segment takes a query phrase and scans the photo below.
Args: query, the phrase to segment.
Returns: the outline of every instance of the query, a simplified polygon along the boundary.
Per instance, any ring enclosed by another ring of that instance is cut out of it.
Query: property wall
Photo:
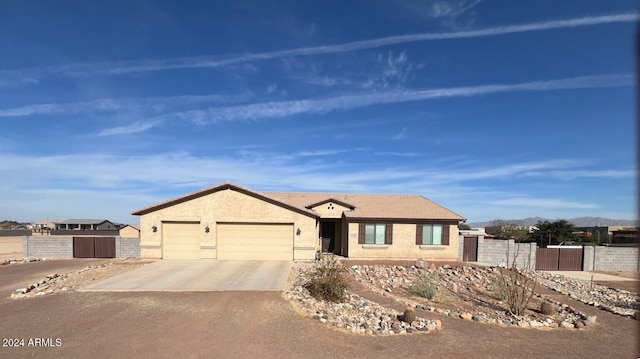
[[[615,247],[593,246],[584,246],[583,269],[586,271],[596,270],[607,271],[640,271],[639,256],[639,247]]]
[[[458,255],[458,229],[457,225],[449,225],[449,231],[450,245],[434,245],[428,246],[416,245],[416,224],[401,224],[397,223],[393,224],[393,239],[391,245],[358,244],[358,239],[359,223],[348,223],[348,233],[349,258],[360,259],[416,259],[420,258],[428,260],[456,260]]]
[[[134,258],[140,258],[140,239],[136,237],[134,238],[116,237],[116,256],[119,258],[133,257]]]
[[[72,237],[41,237],[25,236],[23,239],[23,257],[56,258],[54,257],[73,258],[73,241]]]
[[[320,249],[319,228],[315,218],[293,211],[231,189],[225,189],[140,216],[141,231],[140,236],[141,257],[146,258],[162,258],[162,221],[199,221],[203,229],[201,233],[201,258],[217,258],[216,245],[217,222],[247,223],[293,223],[295,231],[300,228],[300,235],[294,235],[293,242],[294,260],[315,260],[316,251]],[[203,230],[207,225],[210,229],[208,234]],[[156,233],[151,230],[152,226],[158,227]]]
[[[536,243],[515,243],[514,240],[502,240],[478,238],[478,245],[477,262],[481,264],[499,266],[497,265],[511,266],[515,258],[517,268],[535,268]],[[459,258],[462,258],[462,254],[459,254]]]
[[[59,237],[25,236],[22,241],[23,257],[56,258],[73,258],[73,237]],[[131,257],[140,258],[140,240],[137,238],[129,238],[115,237],[116,251],[116,257]]]

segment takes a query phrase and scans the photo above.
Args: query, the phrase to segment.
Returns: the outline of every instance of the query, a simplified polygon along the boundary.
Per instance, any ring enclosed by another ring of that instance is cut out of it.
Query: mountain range
[[[577,227],[613,226],[637,226],[637,221],[631,220],[612,219],[600,217],[575,217],[577,218],[565,219],[570,223]],[[507,222],[512,222],[522,226],[535,226],[540,221],[548,221],[552,222],[560,219],[549,219],[541,217],[528,217],[523,219],[503,220]],[[484,222],[480,222],[466,223],[473,228],[490,226],[492,221],[486,221]]]

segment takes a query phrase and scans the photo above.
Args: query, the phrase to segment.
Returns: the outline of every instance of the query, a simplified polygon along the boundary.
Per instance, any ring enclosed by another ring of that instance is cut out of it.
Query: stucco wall
[[[295,232],[299,227],[301,235],[294,235],[294,260],[311,260],[315,258],[316,251],[320,249],[319,244],[319,230],[315,218],[281,207],[231,189],[226,189],[201,197],[197,198],[140,216],[141,230],[141,257],[146,258],[162,258],[162,252],[162,221],[199,221],[202,228],[201,234],[201,258],[216,258],[216,243],[217,223],[222,222],[251,223],[293,223]],[[156,233],[151,230],[152,226],[158,227]],[[205,233],[204,229],[208,225],[210,233]]]
[[[140,234],[139,230],[136,229],[130,226],[127,226],[119,230],[119,235],[124,238],[139,238]]]
[[[359,223],[349,223],[348,228],[349,232],[348,237],[349,245],[349,258],[360,259],[416,259],[420,258],[428,260],[450,260],[455,261],[458,256],[458,229],[457,225],[449,225],[449,231],[450,245],[434,245],[426,246],[416,245],[416,224],[393,224],[393,240],[391,245],[384,245],[358,244],[358,239]]]

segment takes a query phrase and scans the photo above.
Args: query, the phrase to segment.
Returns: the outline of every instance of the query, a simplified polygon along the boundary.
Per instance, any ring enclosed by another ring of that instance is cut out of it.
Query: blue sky
[[[323,1],[208,1],[183,3],[172,1],[70,1],[64,2],[0,1],[0,145],[2,156],[0,164],[0,218],[28,221],[73,218],[106,218],[122,222],[137,222],[129,213],[136,208],[227,180],[261,191],[317,191],[421,194],[475,221],[540,216],[550,218],[597,216],[625,219],[636,218],[635,158],[634,37],[638,14],[633,2],[577,1],[421,0]]]

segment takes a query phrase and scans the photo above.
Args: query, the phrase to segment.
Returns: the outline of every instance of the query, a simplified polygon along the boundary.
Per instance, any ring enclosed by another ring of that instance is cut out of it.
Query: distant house
[[[472,228],[468,230],[459,230],[459,234],[465,238],[475,237],[476,238],[493,239],[496,237],[495,236],[491,234],[486,233],[484,228]]]
[[[120,230],[120,225],[114,223],[108,220],[104,219],[70,219],[60,222],[55,222],[55,229],[58,230]]]
[[[139,226],[136,226],[128,224],[120,228],[119,232],[119,236],[123,238],[139,238],[140,236],[140,230]]]

